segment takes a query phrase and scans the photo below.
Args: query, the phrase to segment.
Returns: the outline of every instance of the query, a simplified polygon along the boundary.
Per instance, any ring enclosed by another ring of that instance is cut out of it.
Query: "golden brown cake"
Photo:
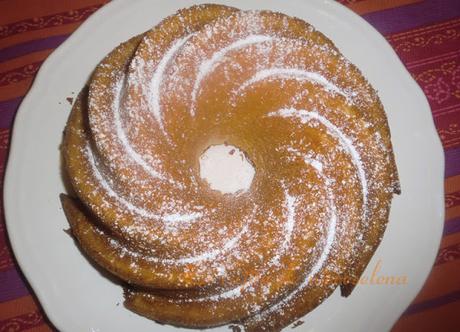
[[[243,11],[219,5],[200,5],[182,10],[167,18],[151,30],[120,45],[100,63],[74,105],[66,127],[62,150],[65,168],[77,197],[61,196],[64,209],[74,235],[84,252],[102,267],[125,282],[126,307],[153,320],[177,326],[199,328],[238,323],[248,331],[278,331],[313,309],[339,286],[345,296],[350,293],[379,244],[386,226],[393,194],[400,191],[386,116],[376,93],[357,68],[347,61],[327,38],[304,21],[270,11]],[[209,146],[229,144],[242,150],[256,170],[249,190],[228,194],[214,190],[200,175],[199,158]]]

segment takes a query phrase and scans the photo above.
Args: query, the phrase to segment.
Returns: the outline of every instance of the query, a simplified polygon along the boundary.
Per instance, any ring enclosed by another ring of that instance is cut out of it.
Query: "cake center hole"
[[[223,145],[213,145],[203,152],[199,159],[200,171],[201,178],[207,182],[211,189],[219,191],[224,194],[234,194],[238,192],[247,191],[250,187],[255,174],[255,170],[251,163],[247,158],[244,152],[234,146],[222,144]]]

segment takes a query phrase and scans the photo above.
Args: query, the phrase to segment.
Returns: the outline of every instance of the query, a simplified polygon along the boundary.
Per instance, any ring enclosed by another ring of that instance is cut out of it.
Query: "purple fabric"
[[[42,39],[34,40],[26,42],[6,48],[0,50],[0,62],[6,61],[21,56],[35,52],[44,50],[49,49],[54,49],[58,47],[61,43],[67,39],[69,35],[59,35]]]
[[[422,25],[435,23],[441,21],[445,21],[449,19],[460,17],[460,0],[425,0],[423,2],[367,14],[362,16],[382,34],[387,34],[399,32],[415,28]]]
[[[443,296],[426,301],[419,303],[414,304],[409,307],[405,312],[404,315],[409,315],[413,314],[429,309],[431,309],[447,304],[460,300],[460,291],[454,291],[454,292],[443,295]]]
[[[23,98],[24,97],[18,97],[16,98],[4,101],[0,101],[0,128],[4,129],[9,128],[11,128],[16,111],[18,108]]]
[[[444,226],[443,235],[449,235],[455,233],[460,232],[460,217],[456,218],[455,218],[446,222]]]
[[[460,147],[458,147],[453,149],[445,150],[445,178],[446,178],[460,174]]]
[[[24,296],[30,294],[27,287],[22,280],[22,278],[16,270],[13,267],[12,269],[0,272],[0,302],[4,302]]]

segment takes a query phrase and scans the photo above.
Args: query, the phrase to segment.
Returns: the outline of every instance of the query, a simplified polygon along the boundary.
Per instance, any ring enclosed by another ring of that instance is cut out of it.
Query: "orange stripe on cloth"
[[[446,222],[449,222],[449,220],[454,219],[460,217],[460,202],[458,201],[460,196],[460,192],[458,192],[457,195],[456,201],[456,205],[450,208],[447,208],[446,210],[445,219],[446,217]],[[450,199],[447,196],[446,194],[446,199]]]
[[[458,176],[453,176],[446,179],[445,182],[445,193],[447,194],[452,193],[458,191],[460,191],[460,175],[456,175]]]
[[[42,62],[55,50],[50,49],[46,50],[35,52],[19,57],[6,61],[0,63],[0,79],[2,79],[3,73],[9,72],[27,65],[38,62]]]
[[[455,241],[453,244],[447,245],[443,245],[439,250],[434,264],[436,267],[441,265],[450,263],[456,261],[458,262],[460,259],[460,242],[457,234],[452,234],[444,237],[442,242],[446,242],[449,238]]]
[[[361,15],[373,12],[399,7],[406,5],[418,3],[423,0],[365,0],[359,2],[351,3],[347,5],[348,8]]]
[[[43,0],[39,1],[35,0],[16,0],[12,1],[0,1],[0,21],[2,25],[8,24],[31,18],[38,18],[54,14],[73,11],[86,7],[97,5],[100,5],[107,2],[107,0],[82,0],[74,1],[52,0]]]
[[[0,101],[11,99],[24,95],[27,91],[36,74],[38,71],[41,64],[54,50],[51,49],[32,53],[22,57],[16,58],[6,62],[0,63]]]
[[[0,86],[6,86],[10,84],[20,82],[20,81],[33,78],[40,68],[41,62],[34,62],[36,63],[31,63],[9,71],[1,73],[3,74],[0,77]]]
[[[454,176],[445,180],[445,201],[446,213],[445,218],[447,222],[452,219],[460,217],[460,176]]]
[[[11,84],[4,86],[0,86],[0,101],[2,101],[12,99],[23,96],[26,94],[30,87],[33,81],[33,78],[28,78],[28,79],[12,84]]]
[[[37,310],[38,305],[35,301],[32,296],[25,296],[14,300],[0,303],[0,320],[5,320],[14,317],[29,313]]]
[[[458,319],[458,314],[460,311],[460,301],[452,302],[439,307],[413,314],[402,316],[390,332],[406,332],[410,331],[425,332],[431,332],[436,331],[443,332],[458,331],[459,326]]]
[[[52,49],[32,53],[24,56],[0,63],[0,101],[8,100],[25,95],[29,88],[36,74],[39,69],[40,65],[54,50]]]
[[[36,310],[31,312],[4,320],[0,320],[0,331],[23,331],[29,329],[29,330],[36,327],[43,325],[45,321],[44,317],[40,310]]]

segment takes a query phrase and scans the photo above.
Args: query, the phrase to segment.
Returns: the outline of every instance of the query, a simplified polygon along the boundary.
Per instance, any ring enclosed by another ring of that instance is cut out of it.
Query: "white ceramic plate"
[[[8,231],[15,254],[22,269],[32,286],[51,321],[62,331],[174,331],[173,327],[160,325],[129,312],[122,305],[122,289],[101,275],[82,255],[72,240],[62,230],[68,227],[57,196],[64,190],[60,172],[60,157],[58,149],[70,107],[64,100],[73,92],[78,93],[97,63],[116,45],[134,35],[146,30],[177,9],[189,6],[198,2],[185,0],[163,1],[157,0],[119,1],[112,2],[93,15],[60,47],[44,63],[32,88],[22,104],[16,118],[5,184],[5,209]],[[424,95],[405,69],[385,39],[362,19],[337,3],[329,0],[234,0],[218,2],[246,9],[269,9],[300,17],[311,23],[335,42],[344,55],[357,65],[379,93],[388,115],[401,182],[403,194],[394,200],[390,221],[382,243],[365,273],[369,278],[380,260],[381,266],[378,276],[407,276],[407,285],[359,285],[349,298],[341,298],[337,291],[321,305],[303,319],[305,323],[296,331],[388,331],[420,289],[432,266],[439,244],[443,223],[443,175],[444,165],[442,149],[432,121],[430,109]],[[229,331],[224,327],[220,331]]]

